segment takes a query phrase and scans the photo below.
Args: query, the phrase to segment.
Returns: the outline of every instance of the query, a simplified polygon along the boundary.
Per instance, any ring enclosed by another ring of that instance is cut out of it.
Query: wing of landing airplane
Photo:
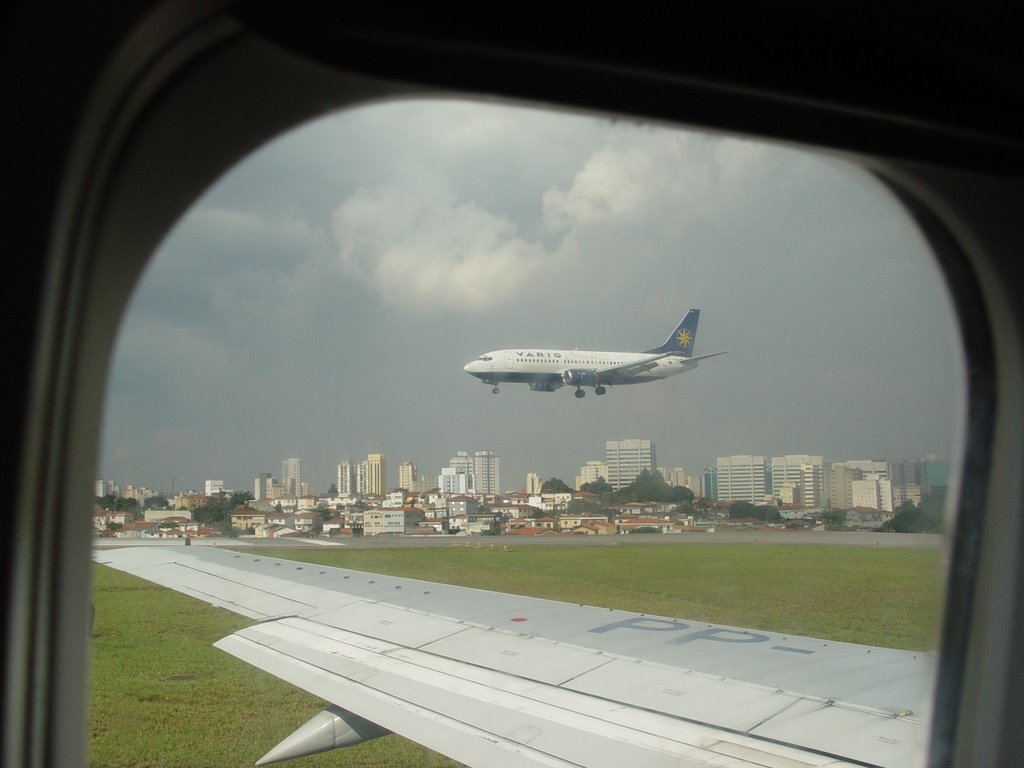
[[[470,766],[778,766],[904,766],[920,761],[926,738],[934,660],[927,654],[839,643],[556,602],[284,560],[260,551],[244,552],[198,547],[134,547],[96,552],[97,561],[260,621],[215,643],[220,648],[335,705],[301,727],[262,759],[260,764],[341,747],[391,730]]]
[[[659,361],[669,356],[681,356],[676,352],[667,352],[653,355],[645,360],[601,368],[595,371],[599,382],[612,385],[624,383],[639,374],[656,367]],[[730,349],[709,354],[686,358],[687,361],[694,362],[729,353]]]

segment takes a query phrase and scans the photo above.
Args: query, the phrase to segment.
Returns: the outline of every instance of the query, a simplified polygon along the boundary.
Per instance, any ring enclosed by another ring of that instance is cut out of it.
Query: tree
[[[586,483],[582,484],[580,490],[585,492],[597,494],[599,497],[613,491],[612,487],[603,476],[598,476],[597,480],[591,483]]]
[[[662,533],[661,529],[655,526],[640,526],[630,530],[630,534],[658,534]]]
[[[921,507],[916,507],[909,500],[900,505],[895,516],[882,529],[905,533],[919,533],[936,532],[941,529],[942,517],[942,502],[944,498],[944,492],[943,497],[937,504],[932,498],[927,501],[923,498]]]
[[[671,513],[673,515],[692,515],[694,512],[694,506],[690,501],[685,501],[672,508]]]
[[[729,506],[729,517],[732,519],[740,519],[753,517],[754,504],[746,501],[737,501]]]
[[[714,500],[706,497],[698,497],[693,503],[694,507],[700,512],[705,513],[714,507]]]
[[[254,497],[252,492],[246,491],[232,493],[227,503],[232,509],[236,507],[244,505],[249,501],[253,500]]]
[[[679,504],[684,502],[688,503],[693,501],[695,496],[692,490],[684,486],[673,486],[670,490],[670,496],[669,501]]]
[[[556,478],[551,478],[544,482],[541,488],[542,493],[560,493],[571,492],[572,489],[560,479]]]
[[[822,518],[826,526],[831,527],[843,527],[846,525],[847,517],[847,510],[833,509],[823,513]]]

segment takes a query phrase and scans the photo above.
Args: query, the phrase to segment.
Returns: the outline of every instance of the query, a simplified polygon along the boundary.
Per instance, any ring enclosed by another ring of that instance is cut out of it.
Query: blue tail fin
[[[690,309],[669,337],[661,346],[646,351],[650,353],[660,354],[665,353],[674,353],[683,355],[687,357],[693,357],[698,323],[700,313],[700,309]]]

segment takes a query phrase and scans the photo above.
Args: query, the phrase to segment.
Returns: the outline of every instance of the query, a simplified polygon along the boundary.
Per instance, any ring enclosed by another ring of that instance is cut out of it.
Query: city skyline
[[[266,145],[211,187],[165,239],[131,300],[111,365],[98,475],[119,481],[197,487],[214,477],[242,490],[289,456],[303,458],[303,480],[325,490],[340,459],[378,453],[434,470],[458,450],[491,449],[502,457],[501,477],[519,480],[533,471],[571,483],[583,461],[604,458],[604,441],[645,435],[669,465],[698,468],[720,455],[812,452],[816,455],[913,457],[930,451],[954,457],[963,409],[961,352],[948,298],[920,233],[886,188],[834,158],[728,137],[670,130],[605,119],[471,103],[415,100],[360,108],[319,119]],[[655,346],[688,307],[703,311],[694,354],[730,348],[734,351],[681,377],[582,399],[509,387],[497,395],[465,375],[462,366],[485,350],[528,344],[554,348],[643,349]]]
[[[821,472],[836,467],[848,468],[868,476],[874,473],[895,471],[900,476],[891,478],[895,484],[921,484],[921,479],[907,476],[909,465],[921,465],[936,461],[945,465],[942,485],[950,468],[945,457],[927,452],[914,457],[830,458],[804,454],[734,454],[714,457],[699,466],[684,467],[672,462],[661,462],[656,459],[656,446],[653,441],[637,438],[613,441],[606,441],[606,454],[612,455],[612,443],[621,444],[634,466],[628,478],[617,487],[628,485],[642,470],[658,471],[670,485],[685,485],[674,481],[670,474],[682,472],[693,481],[698,481],[710,471],[716,471],[715,493],[702,489],[704,494],[714,498],[719,490],[718,481],[724,466],[741,459],[744,475],[752,473],[751,460],[760,463],[762,475],[758,493],[753,493],[752,480],[746,483],[744,490],[732,498],[743,498],[754,495],[782,497],[781,486],[787,482],[795,482],[815,495],[806,499],[807,503],[820,502],[824,481]],[[418,477],[438,480],[432,487],[447,493],[495,494],[530,493],[530,477],[536,474],[540,482],[552,479],[562,480],[572,489],[576,481],[593,482],[599,477],[609,478],[593,471],[595,465],[609,466],[606,459],[587,459],[582,461],[572,477],[530,472],[521,478],[522,482],[515,486],[488,487],[484,491],[471,485],[446,489],[442,478],[446,471],[467,471],[457,467],[464,456],[471,475],[475,467],[472,456],[461,450],[435,473],[421,473]],[[210,483],[217,483],[217,490],[230,493],[250,491],[272,482],[285,494],[288,482],[269,473],[257,472],[246,487],[233,487],[218,478],[207,478],[198,485],[178,488],[177,493],[209,493]],[[340,496],[374,494],[369,489],[359,490],[355,480],[349,490],[334,480],[327,487],[319,488],[302,483],[311,495],[327,496],[332,485]],[[143,488],[162,494],[167,491],[151,484],[97,477],[97,488],[115,486],[123,491],[124,487]],[[396,490],[412,491],[401,484],[401,466],[408,464],[415,467],[415,462],[405,459],[396,471],[396,482],[388,482],[377,496]],[[349,468],[355,478],[355,469],[362,462],[345,459],[334,466],[339,478],[343,467]],[[489,449],[475,452],[486,453],[493,459],[501,460],[499,455]],[[282,462],[283,475],[285,465],[302,459],[292,458]],[[266,494],[254,492],[254,499],[266,498]],[[640,459],[643,450],[651,458],[647,461]],[[371,453],[386,463],[387,457]],[[848,500],[840,493],[841,502],[844,506]],[[722,483],[724,488],[732,487],[727,483]]]

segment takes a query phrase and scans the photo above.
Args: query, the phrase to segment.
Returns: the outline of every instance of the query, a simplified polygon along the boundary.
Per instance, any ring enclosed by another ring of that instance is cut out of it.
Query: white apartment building
[[[258,501],[270,498],[273,479],[270,473],[259,473],[254,480],[253,489],[253,500]]]
[[[221,480],[206,480],[204,486],[204,495],[209,497],[224,492],[224,482]]]
[[[416,479],[416,466],[411,460],[405,460],[399,466],[399,478],[398,487],[405,490],[413,490],[413,485]]]
[[[852,481],[852,501],[851,508],[862,507],[889,512],[894,512],[892,481],[875,476],[871,478]]]
[[[355,491],[357,495],[365,495],[369,493],[369,475],[368,462],[364,460],[359,462],[355,467]]]
[[[717,500],[747,501],[753,504],[763,504],[767,493],[766,476],[767,463],[764,456],[742,455],[736,455],[716,458],[717,487]]]
[[[500,494],[500,458],[489,450],[477,450],[473,456],[473,470],[476,492],[486,494]]]
[[[787,484],[799,485],[801,502],[806,507],[819,507],[825,503],[825,476],[822,456],[798,455],[771,457],[771,495],[781,499],[782,489]]]
[[[656,465],[655,447],[653,441],[642,439],[626,439],[606,442],[607,482],[616,490],[627,486],[635,480],[643,470],[653,471]]]
[[[301,467],[301,459],[296,457],[286,459],[282,463],[282,475],[281,473],[282,484],[286,493],[298,496],[302,494]]]
[[[438,477],[438,487],[441,494],[466,494],[475,492],[473,486],[473,475],[465,472],[462,472],[453,467],[443,467]]]
[[[336,483],[336,489],[339,496],[350,496],[356,494],[355,468],[352,462],[348,459],[344,459],[337,464],[336,472],[337,476]]]
[[[96,480],[95,487],[95,495],[98,497],[102,497],[117,494],[117,486],[112,480]]]
[[[575,489],[580,490],[582,485],[596,482],[600,478],[608,479],[608,462],[600,460],[588,460],[585,465],[580,468],[580,473],[576,478]],[[537,490],[539,493],[539,486]]]

